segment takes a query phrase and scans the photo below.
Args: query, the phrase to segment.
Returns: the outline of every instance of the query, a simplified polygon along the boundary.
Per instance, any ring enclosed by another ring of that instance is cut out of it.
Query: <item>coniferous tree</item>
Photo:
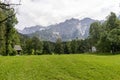
[[[2,46],[0,48],[0,53],[3,55],[12,55],[10,54],[14,52],[13,46],[14,47],[15,44],[19,44],[19,39],[16,31],[14,27],[17,23],[17,21],[13,7],[12,9],[9,4],[1,3],[0,1],[0,34],[1,32],[0,37],[0,43]]]
[[[44,41],[43,48],[43,54],[51,54],[52,53],[51,48],[50,44],[51,45],[47,40],[45,43]]]
[[[71,45],[71,53],[77,53],[78,43],[77,45],[77,40],[72,40],[71,43],[70,47]]]
[[[70,54],[71,53],[71,49],[70,42],[69,41],[65,43],[64,46],[64,53],[66,54]]]
[[[55,53],[62,54],[63,53],[63,49],[62,40],[59,38],[58,38],[55,45],[55,50],[54,48]]]

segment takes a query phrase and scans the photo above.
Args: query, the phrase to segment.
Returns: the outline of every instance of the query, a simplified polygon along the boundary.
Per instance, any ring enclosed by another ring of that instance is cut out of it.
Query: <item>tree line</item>
[[[63,42],[59,37],[56,41],[56,42],[45,41],[41,41],[39,38],[35,37],[29,38],[27,36],[23,36],[25,37],[21,39],[22,43],[21,44],[23,45],[21,45],[23,49],[23,50],[22,54],[31,55],[35,55],[50,54],[69,54],[82,53],[87,52],[89,48],[88,49],[89,45],[88,43],[87,45],[87,40],[80,40],[76,39],[71,41]]]

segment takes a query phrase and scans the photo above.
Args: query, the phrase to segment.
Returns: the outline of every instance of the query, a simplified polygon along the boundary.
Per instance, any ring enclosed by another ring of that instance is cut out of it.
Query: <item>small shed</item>
[[[18,53],[19,55],[22,50],[21,46],[19,45],[15,45],[14,48]]]

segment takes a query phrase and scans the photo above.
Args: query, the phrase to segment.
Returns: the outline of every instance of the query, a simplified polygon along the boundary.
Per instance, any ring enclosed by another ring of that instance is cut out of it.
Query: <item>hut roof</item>
[[[20,51],[22,50],[21,46],[19,45],[15,45],[14,48],[15,50]]]

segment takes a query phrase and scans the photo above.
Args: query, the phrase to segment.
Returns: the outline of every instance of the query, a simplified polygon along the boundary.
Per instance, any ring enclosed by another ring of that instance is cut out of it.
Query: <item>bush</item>
[[[10,53],[8,54],[11,56],[13,56],[17,55],[17,51],[15,50],[14,50]]]

